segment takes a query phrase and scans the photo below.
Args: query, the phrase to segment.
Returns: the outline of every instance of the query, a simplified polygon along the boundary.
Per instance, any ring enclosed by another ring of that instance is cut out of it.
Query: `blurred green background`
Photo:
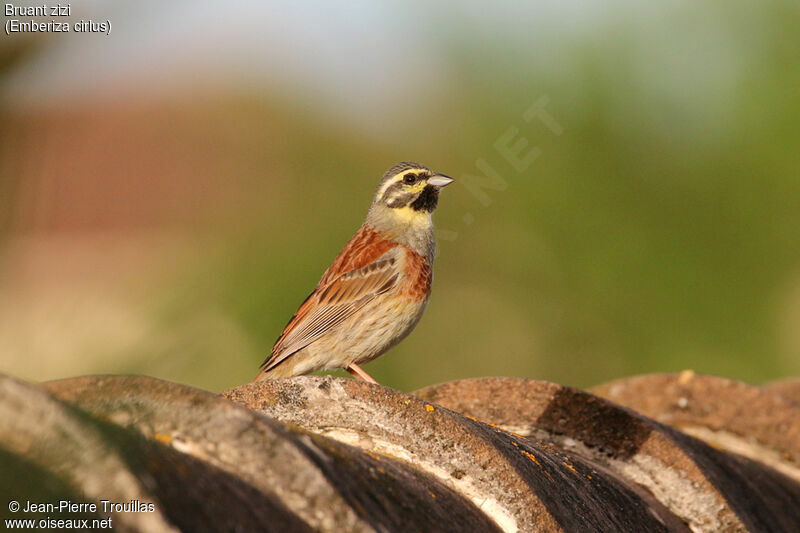
[[[635,373],[693,370],[759,383],[800,372],[800,8],[796,2],[677,2],[657,5],[629,2],[462,3],[445,7],[420,2],[340,7],[322,3],[202,2],[155,3],[72,2],[72,19],[111,20],[111,35],[17,34],[0,38],[0,372],[40,381],[90,373],[142,373],[219,391],[251,380],[287,320],[360,224],[382,171],[399,160],[417,160],[459,180],[444,192],[435,217],[439,238],[433,297],[423,321],[406,341],[366,368],[380,382],[403,390],[473,376],[523,376],[583,387]],[[514,164],[508,145],[529,160]],[[536,104],[543,112],[533,117],[524,113]]]

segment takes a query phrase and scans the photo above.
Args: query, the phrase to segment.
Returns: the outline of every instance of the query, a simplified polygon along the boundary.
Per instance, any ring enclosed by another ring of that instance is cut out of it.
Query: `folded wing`
[[[311,344],[329,333],[376,297],[392,289],[396,284],[400,275],[398,248],[393,248],[374,261],[360,268],[346,272],[318,287],[304,302],[287,325],[273,348],[272,353],[262,365],[263,370],[267,371],[275,367],[293,354]]]

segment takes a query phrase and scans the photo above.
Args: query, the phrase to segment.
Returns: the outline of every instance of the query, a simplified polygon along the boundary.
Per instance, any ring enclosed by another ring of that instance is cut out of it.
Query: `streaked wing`
[[[325,284],[318,287],[300,307],[281,335],[273,348],[272,353],[262,366],[266,370],[273,368],[297,351],[309,345],[327,334],[377,296],[388,291],[396,284],[400,274],[398,259],[399,249],[393,248],[374,261],[360,268],[346,272]]]

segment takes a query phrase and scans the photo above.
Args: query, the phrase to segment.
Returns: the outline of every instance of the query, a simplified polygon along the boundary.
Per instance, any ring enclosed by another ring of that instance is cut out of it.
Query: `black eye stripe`
[[[402,187],[402,183],[396,182],[389,186],[385,191],[382,198],[386,201],[387,200],[397,191],[398,191],[403,188]]]
[[[387,200],[387,205],[392,208],[403,207],[409,204],[414,198],[414,194],[413,193],[409,194],[403,194],[395,196]]]

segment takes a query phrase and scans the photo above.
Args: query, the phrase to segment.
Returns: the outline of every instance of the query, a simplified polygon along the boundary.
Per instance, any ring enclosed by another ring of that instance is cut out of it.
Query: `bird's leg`
[[[356,364],[352,363],[345,369],[355,377],[370,383],[378,384],[378,382],[368,374]]]

